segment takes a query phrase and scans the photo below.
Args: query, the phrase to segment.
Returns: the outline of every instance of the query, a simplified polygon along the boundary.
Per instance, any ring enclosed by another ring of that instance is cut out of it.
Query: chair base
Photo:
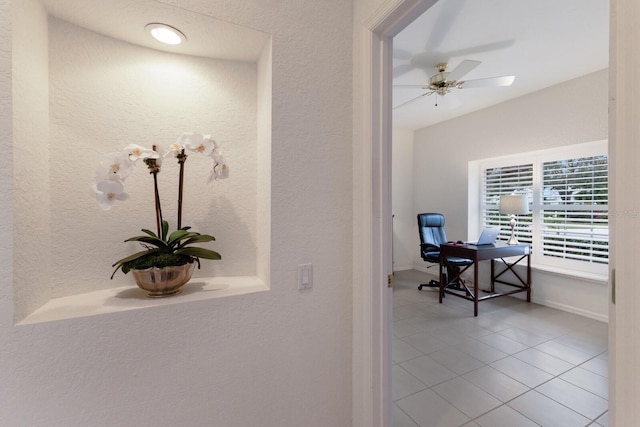
[[[425,287],[434,288],[439,288],[439,282],[435,280],[431,280],[431,281],[425,284],[421,284],[418,286],[418,290],[422,290],[424,286]]]
[[[471,295],[467,289],[458,282],[456,280],[456,282],[448,284],[446,288],[459,291],[464,291],[467,296]],[[418,286],[418,290],[423,291],[421,290],[425,287],[433,288],[437,288],[441,287],[439,282],[435,280],[431,280],[431,281],[425,284],[421,284]]]

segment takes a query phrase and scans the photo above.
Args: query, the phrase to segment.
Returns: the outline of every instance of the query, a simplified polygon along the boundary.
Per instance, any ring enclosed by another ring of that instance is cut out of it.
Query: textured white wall
[[[413,143],[413,131],[394,129],[392,137],[392,211],[394,216],[393,221],[393,265],[394,271],[413,268],[413,259],[419,251],[419,239],[416,226],[417,221],[416,217],[417,213],[414,209],[414,185],[426,191],[426,183],[414,182]]]
[[[270,274],[271,213],[271,147],[272,141],[271,136],[272,110],[271,106],[272,98],[272,59],[271,42],[265,48],[258,63],[257,112],[258,122],[257,159],[257,213],[256,223],[257,231],[257,263],[256,268],[258,277],[268,281]]]
[[[467,169],[468,161],[591,141],[607,139],[608,125],[607,105],[608,73],[604,70],[573,80],[470,114],[436,125],[415,132],[415,154],[414,158],[415,182],[441,182],[441,185],[426,188],[416,185],[414,190],[417,211],[440,211],[445,215],[447,236],[450,240],[467,239],[475,236],[467,236],[467,208],[468,194]],[[541,272],[534,272],[532,298],[537,301],[599,319],[607,319],[607,285]],[[426,265],[416,252],[413,264],[419,267]]]
[[[13,36],[13,113],[14,147],[13,156],[14,172],[13,179],[14,187],[19,190],[13,192],[15,211],[20,213],[14,216],[14,276],[14,307],[18,315],[32,311],[47,301],[53,295],[50,287],[51,265],[51,226],[50,209],[51,203],[49,170],[50,166],[50,136],[49,132],[47,14],[43,7],[36,0],[27,0],[14,5]]]
[[[352,4],[341,0],[288,2],[193,0],[174,2],[187,9],[273,34],[272,90],[271,238],[271,291],[254,294],[31,325],[14,326],[11,315],[14,300],[12,271],[15,255],[12,244],[0,253],[0,298],[0,375],[3,385],[0,395],[1,424],[39,426],[173,426],[178,425],[235,427],[258,426],[349,426],[352,422],[352,178],[351,59]],[[120,123],[98,123],[100,132],[85,134],[88,153],[79,154],[83,159],[103,153],[108,135],[118,135]],[[73,184],[70,177],[55,175],[55,193],[71,203],[66,207],[88,212],[80,198],[60,194],[64,183],[87,195],[85,184]],[[297,291],[296,268],[302,262],[314,263],[314,289],[306,292]],[[142,117],[140,129],[129,123],[123,130],[141,138],[151,133],[182,131],[172,124],[166,129],[153,129],[144,123],[157,123],[154,118]],[[0,184],[1,212],[8,221],[18,211],[10,211],[12,191],[21,191],[3,179]],[[52,133],[86,130],[84,112],[79,123],[54,117],[57,123]],[[228,230],[239,248],[246,243],[250,254],[256,251],[255,243],[239,230]],[[77,177],[92,177],[93,162],[75,163]],[[112,103],[107,111],[98,110],[95,115],[130,120],[116,111],[123,106]],[[10,134],[0,139],[2,153],[12,153],[16,143]],[[233,177],[223,184],[230,186],[242,167],[257,168],[236,162],[230,155]],[[3,95],[1,108],[3,121],[12,109],[11,99]],[[10,230],[0,225],[3,246],[17,229],[13,222]],[[82,223],[92,227],[94,220],[104,227],[105,217],[101,211]],[[104,48],[109,51],[133,49],[106,40]],[[12,37],[9,24],[0,28],[1,41]],[[0,76],[12,75],[7,53]],[[0,8],[0,23],[9,22],[5,1]],[[185,109],[183,123],[190,126],[190,107]],[[83,96],[76,99],[90,109],[92,102]],[[58,203],[53,216],[61,218],[62,203]],[[72,240],[80,245],[87,235],[74,236]],[[113,71],[118,64],[105,62],[104,67]],[[228,232],[216,226],[216,238]],[[59,153],[55,153],[57,167],[63,163]],[[0,168],[3,178],[12,168]],[[10,1],[12,8],[25,0]],[[51,146],[52,152],[65,147]],[[245,131],[234,128],[234,135]]]
[[[12,195],[14,179],[13,174],[13,142],[14,134],[13,130],[12,63],[12,27],[11,4],[1,1],[0,6],[0,148],[3,154],[0,159],[0,269],[3,273],[0,279],[0,329],[0,339],[6,339],[8,334],[8,326],[13,323],[15,293],[13,287],[13,258],[12,254],[14,240],[13,236],[15,227],[13,211],[14,203]],[[2,350],[0,350],[0,361],[2,354]]]
[[[54,296],[64,296],[133,283],[132,278],[118,273],[112,282],[109,278],[115,261],[141,249],[138,243],[122,243],[126,238],[140,234],[142,228],[156,230],[152,179],[142,162],[138,162],[131,176],[124,181],[129,200],[119,203],[109,211],[102,211],[89,192],[98,163],[106,153],[120,150],[131,142],[150,147],[154,144],[167,148],[184,132],[196,130],[213,136],[222,146],[231,168],[230,179],[207,184],[212,159],[191,154],[185,164],[185,181],[183,205],[183,225],[192,226],[195,231],[215,235],[216,241],[205,245],[222,253],[222,261],[201,261],[202,269],[194,272],[194,277],[256,275],[256,187],[257,183],[256,114],[257,75],[256,64],[181,56],[136,46],[106,37],[52,17],[49,26],[51,101],[51,192],[54,196],[52,206],[53,273],[51,279]],[[178,164],[173,158],[167,157],[158,176],[164,218],[169,221],[171,231],[176,229]]]

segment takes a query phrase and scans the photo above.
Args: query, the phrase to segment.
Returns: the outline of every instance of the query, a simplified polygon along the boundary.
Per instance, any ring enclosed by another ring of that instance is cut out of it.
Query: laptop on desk
[[[480,236],[477,241],[469,242],[465,242],[466,244],[475,246],[490,245],[494,244],[499,234],[500,229],[496,227],[492,227],[488,228],[484,228],[482,231]]]

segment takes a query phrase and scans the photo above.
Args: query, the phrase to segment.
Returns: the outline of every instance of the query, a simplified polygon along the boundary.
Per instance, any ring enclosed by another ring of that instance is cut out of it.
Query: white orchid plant
[[[132,173],[134,165],[141,160],[147,167],[153,177],[155,201],[156,224],[157,232],[146,229],[140,230],[146,234],[129,238],[124,242],[137,241],[146,249],[123,258],[112,265],[115,269],[111,277],[120,269],[126,274],[132,269],[138,269],[182,265],[196,261],[200,268],[200,258],[218,260],[222,257],[215,251],[192,245],[216,240],[213,236],[190,231],[190,227],[182,225],[182,209],[184,174],[184,165],[189,153],[195,153],[213,158],[213,165],[209,182],[227,178],[229,174],[229,168],[219,146],[209,135],[194,132],[184,134],[162,155],[156,146],[148,148],[135,144],[130,144],[121,151],[105,154],[97,169],[93,191],[99,205],[104,210],[109,210],[119,201],[125,201],[130,197],[124,191],[123,181]],[[178,210],[176,231],[169,233],[169,223],[163,219],[157,180],[163,158],[170,155],[177,159],[179,166]]]

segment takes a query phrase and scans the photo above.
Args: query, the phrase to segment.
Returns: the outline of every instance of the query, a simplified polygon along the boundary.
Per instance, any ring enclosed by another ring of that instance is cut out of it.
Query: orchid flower
[[[111,209],[117,200],[127,200],[128,196],[124,191],[123,182],[131,173],[136,160],[142,159],[154,175],[154,186],[157,195],[157,182],[155,182],[155,176],[159,171],[159,167],[164,157],[171,155],[178,158],[182,172],[187,155],[182,155],[184,150],[204,155],[212,158],[214,162],[209,180],[211,182],[229,177],[229,167],[220,147],[210,136],[197,132],[185,132],[165,151],[155,146],[151,149],[137,144],[129,144],[120,152],[107,153],[101,161],[97,170],[93,190],[100,207],[105,210]],[[156,206],[160,217],[161,216],[160,206]],[[181,215],[181,205],[179,207],[179,224]],[[179,189],[180,193],[182,186],[182,174]]]
[[[211,140],[211,135],[204,135],[200,133],[195,132],[191,133],[184,133],[179,141],[182,142],[184,147],[189,150],[206,156],[210,156],[213,151],[217,148],[217,144],[212,138]]]
[[[123,149],[128,152],[130,160],[134,162],[140,159],[144,159],[148,158],[155,159],[159,159],[160,157],[159,153],[151,149],[135,144],[130,144]]]
[[[188,156],[185,150],[211,157],[214,163],[211,173],[210,181],[227,178],[229,174],[229,167],[218,144],[210,136],[194,132],[184,134],[165,151],[154,145],[152,150],[136,144],[129,144],[120,152],[109,153],[102,159],[96,172],[96,180],[92,187],[93,193],[100,207],[104,210],[109,210],[119,201],[127,200],[129,196],[124,191],[123,180],[130,175],[134,164],[141,159],[153,177],[154,198],[157,233],[142,228],[144,235],[132,237],[125,241],[138,241],[147,249],[117,261],[113,266],[116,267],[111,277],[120,269],[124,274],[133,269],[145,269],[149,267],[162,267],[166,265],[179,265],[196,262],[200,265],[200,258],[216,260],[221,259],[220,254],[214,251],[191,245],[195,243],[202,243],[216,240],[213,236],[190,231],[188,226],[182,227],[182,214],[185,164]],[[176,158],[179,165],[177,224],[176,232],[169,233],[169,223],[163,219],[157,174],[158,175],[163,158],[171,154]],[[159,261],[158,255],[162,255],[162,262]]]
[[[125,152],[113,152],[105,155],[103,159],[100,162],[96,172],[96,183],[103,180],[116,181],[122,181],[130,175],[132,171],[133,163],[129,158],[129,154]]]
[[[163,154],[163,158],[169,155],[171,155],[175,158],[185,147],[181,144],[181,140],[179,138],[179,140],[169,146],[168,150]]]
[[[214,163],[209,180],[207,181],[210,183],[219,179],[225,179],[229,177],[229,167],[223,155],[219,151],[214,157]]]
[[[113,181],[105,180],[94,184],[93,189],[99,205],[103,210],[110,210],[114,205],[116,200],[123,201],[128,199],[128,194],[123,192],[124,188],[122,183],[119,181]]]

